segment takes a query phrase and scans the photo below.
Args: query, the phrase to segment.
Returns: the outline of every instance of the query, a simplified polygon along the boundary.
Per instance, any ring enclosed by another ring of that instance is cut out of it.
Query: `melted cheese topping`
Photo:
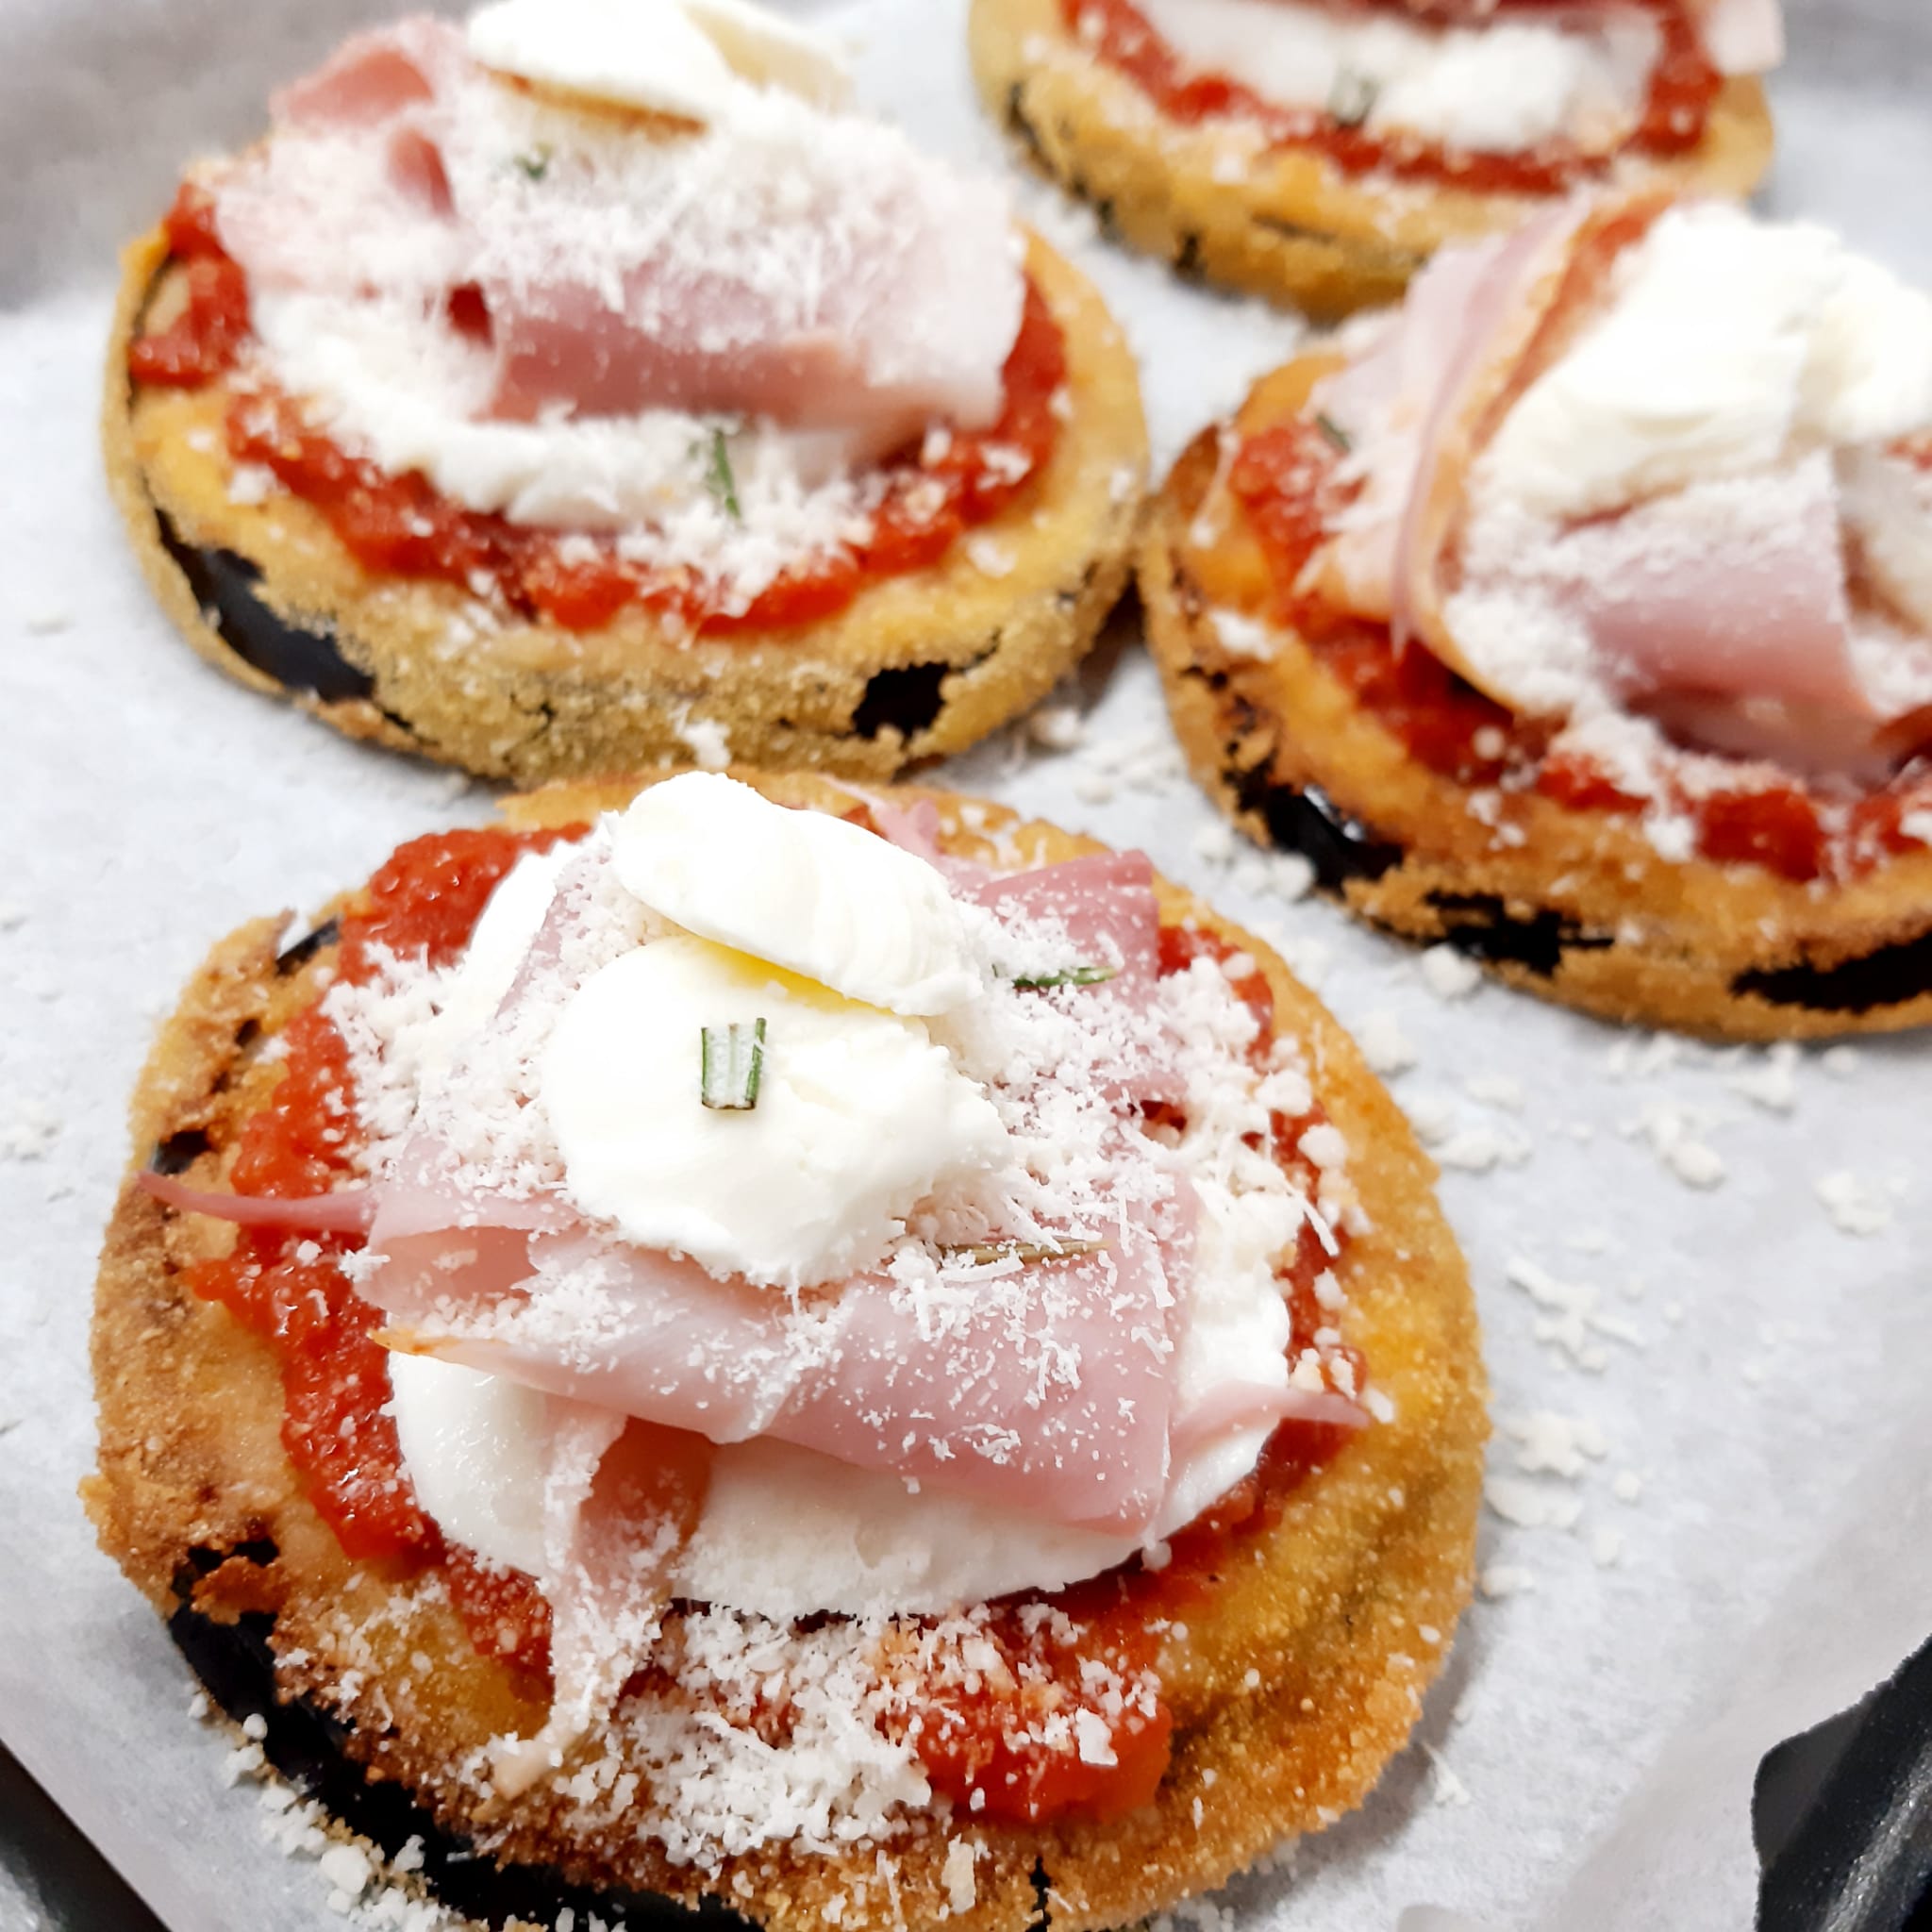
[[[1565,135],[1591,148],[1616,146],[1641,113],[1659,43],[1654,24],[1642,13],[1611,11],[1582,22],[1507,20],[1473,27],[1435,27],[1394,14],[1337,9],[1301,0],[1139,0],[1147,19],[1193,69],[1231,74],[1266,98],[1286,107],[1326,108],[1364,118],[1374,134],[1407,133],[1461,149],[1514,153]]]

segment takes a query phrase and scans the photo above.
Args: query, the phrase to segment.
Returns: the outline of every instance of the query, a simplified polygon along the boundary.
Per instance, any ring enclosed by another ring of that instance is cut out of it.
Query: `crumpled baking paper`
[[[1366,1042],[1446,1163],[1442,1196],[1467,1248],[1484,1317],[1499,1427],[1480,1552],[1485,1582],[1409,1749],[1361,1811],[1216,1902],[1241,1932],[1443,1928],[1725,1926],[1747,1924],[1756,1884],[1748,1806],[1758,1754],[1866,1690],[1924,1638],[1932,1610],[1925,1491],[1932,1444],[1919,1366],[1932,1358],[1932,1224],[1924,1039],[1836,1053],[1724,1054],[1617,1033],[1419,961],[1295,891],[1298,868],[1248,853],[1182,780],[1149,669],[1130,635],[1111,641],[1067,694],[1055,754],[1012,732],[944,775],[1127,845],[1275,939]],[[266,92],[382,8],[363,1],[1,0],[0,442],[8,477],[0,552],[0,1735],[178,1932],[339,1926],[328,1882],[264,1842],[258,1788],[225,1783],[230,1742],[188,1718],[192,1683],[156,1620],[94,1545],[74,1493],[92,1457],[87,1330],[95,1251],[125,1158],[124,1103],[158,1017],[212,939],[263,909],[309,907],[366,874],[405,836],[488,814],[484,790],[345,741],[208,672],[170,634],[126,557],[100,479],[93,427],[114,247],[164,208],[187,156],[250,138]],[[1932,239],[1910,191],[1932,175],[1932,18],[1909,0],[1795,0],[1774,208],[1823,217],[1927,283]],[[1296,341],[1280,315],[1199,291],[1108,247],[1048,189],[1019,183],[1027,211],[1097,275],[1141,354],[1159,460]],[[874,0],[807,9],[855,35],[866,95],[932,145],[999,166],[1004,153],[972,101],[960,0]]]

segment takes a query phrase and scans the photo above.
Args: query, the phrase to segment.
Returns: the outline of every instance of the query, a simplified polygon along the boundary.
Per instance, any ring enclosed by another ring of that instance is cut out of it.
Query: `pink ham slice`
[[[937,1293],[866,1275],[796,1310],[775,1292],[712,1277],[687,1261],[611,1244],[585,1231],[532,1238],[526,1231],[463,1229],[392,1245],[360,1290],[391,1318],[391,1341],[586,1403],[728,1442],[766,1434],[862,1467],[887,1470],[1058,1521],[1133,1532],[1151,1521],[1166,1483],[1175,1327],[1192,1260],[1192,1199],[1165,1210],[1160,1233],[1140,1217],[1114,1246]],[[520,1274],[505,1261],[512,1243],[524,1251]]]
[[[1283,1423],[1358,1430],[1368,1425],[1369,1417],[1362,1406],[1333,1391],[1314,1391],[1257,1383],[1230,1383],[1218,1390],[1208,1401],[1195,1406],[1174,1429],[1173,1449],[1176,1457],[1186,1456],[1236,1431]]]
[[[296,1198],[269,1197],[194,1189],[149,1169],[137,1175],[137,1184],[148,1194],[178,1211],[197,1213],[242,1226],[353,1235],[366,1234],[377,1211],[380,1197],[375,1190],[354,1188],[318,1196]]]
[[[459,28],[423,17],[351,40],[320,72],[275,96],[275,142],[237,164],[216,189],[223,242],[260,288],[375,293],[358,282],[375,236],[384,262],[417,261],[448,285],[406,291],[440,310],[455,287],[478,289],[489,313],[495,375],[480,415],[526,422],[550,412],[598,418],[660,408],[761,418],[832,438],[824,453],[867,461],[908,443],[938,417],[980,428],[999,415],[1002,365],[1020,325],[1019,285],[984,291],[989,319],[935,346],[958,306],[937,297],[954,287],[954,217],[974,231],[969,258],[985,258],[989,233],[1007,238],[977,189],[945,187],[942,212],[917,206],[890,222],[873,208],[843,242],[818,209],[774,215],[774,246],[753,215],[722,223],[716,192],[687,182],[682,202],[653,208],[657,230],[642,259],[597,259],[574,275],[556,245],[556,216],[503,201],[485,186],[461,206],[445,161],[477,138],[473,103],[499,85],[470,61]],[[559,203],[581,163],[560,155],[552,182]],[[365,144],[384,158],[380,168],[359,169],[343,142]],[[436,244],[408,235],[408,223],[437,225]],[[580,225],[596,213],[588,200],[573,211]],[[312,146],[309,161],[274,151]]]
[[[308,131],[341,131],[382,125],[434,99],[437,92],[430,75],[460,42],[454,31],[426,21],[413,20],[350,38],[318,71],[271,95],[271,112],[276,126]]]
[[[552,1405],[556,1427],[549,1445],[543,1494],[544,1574],[539,1582],[552,1608],[553,1734],[573,1735],[609,1713],[627,1681],[649,1654],[680,1553],[700,1518],[709,1480],[711,1447],[702,1437],[577,1405]]]
[[[988,908],[1005,923],[1051,920],[1065,927],[1070,950],[1069,964],[1118,963],[1115,990],[1150,987],[1159,972],[1158,908],[1152,890],[1153,867],[1144,852],[1092,854],[1020,874],[990,878],[960,891],[960,895]]]

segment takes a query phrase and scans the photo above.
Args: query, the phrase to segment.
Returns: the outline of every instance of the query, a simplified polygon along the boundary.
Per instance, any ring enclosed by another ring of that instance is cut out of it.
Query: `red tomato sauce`
[[[386,1352],[370,1336],[380,1321],[375,1309],[352,1292],[335,1259],[360,1241],[340,1236],[243,1228],[230,1255],[189,1270],[194,1291],[229,1308],[244,1325],[274,1343],[281,1359],[285,1392],[284,1446],[310,1498],[350,1557],[362,1560],[437,1560],[444,1551],[436,1528],[419,1508],[402,1468],[394,1423],[382,1409],[389,1397]],[[375,874],[357,910],[343,916],[336,976],[358,984],[375,972],[375,947],[445,963],[459,954],[491,892],[524,853],[552,844],[561,834],[491,831],[442,833],[404,845]],[[244,1123],[229,1181],[236,1192],[274,1198],[302,1198],[329,1190],[351,1174],[358,1140],[345,1044],[319,1005],[298,1015],[284,1031],[283,1073],[268,1104]]]
[[[1118,1816],[1150,1800],[1169,1762],[1173,1719],[1164,1703],[1108,1714],[1079,1669],[1082,1657],[1106,1661],[1130,1681],[1150,1668],[1168,1623],[1208,1594],[1240,1541],[1274,1523],[1291,1491],[1342,1447],[1348,1430],[1284,1423],[1254,1474],[1171,1542],[1172,1559],[1158,1573],[1136,1563],[1043,1600],[1066,1621],[1044,1620],[1022,1599],[994,1607],[986,1633],[1010,1667],[1010,1683],[932,1691],[905,1730],[937,1791],[991,1821]],[[440,1533],[415,1501],[391,1416],[385,1352],[371,1337],[381,1317],[351,1290],[335,1263],[357,1239],[244,1228],[229,1257],[192,1265],[190,1284],[277,1349],[285,1388],[284,1446],[309,1497],[351,1557],[417,1572],[438,1567],[477,1651],[541,1676],[549,1668],[550,1610],[530,1576],[493,1570]],[[336,977],[365,983],[383,953],[420,954],[438,966],[458,957],[491,894],[521,856],[575,833],[491,830],[435,834],[399,848],[341,921]],[[244,1123],[229,1184],[240,1193],[295,1199],[331,1189],[353,1174],[357,1136],[346,1048],[318,1004],[285,1027],[284,1072],[264,1107]],[[1312,1228],[1280,1275],[1292,1315],[1291,1353],[1300,1354],[1327,1321],[1313,1286],[1332,1259]],[[1055,1749],[1021,1737],[1038,1719],[1096,1709],[1109,1725],[1114,1765],[1086,1763],[1073,1744]],[[1160,972],[1179,973],[1199,956],[1227,960],[1234,949],[1216,934],[1170,926],[1160,933]],[[1254,1056],[1265,1062],[1274,1042],[1273,995],[1258,970],[1235,985],[1260,1023]],[[1320,1113],[1272,1122],[1276,1158],[1312,1190],[1313,1174],[1292,1150]],[[1361,1356],[1338,1348],[1351,1363],[1361,1387]]]
[[[1359,119],[1342,118],[1334,108],[1289,108],[1271,102],[1230,75],[1193,73],[1132,0],[1062,0],[1062,19],[1097,58],[1130,78],[1169,119],[1190,125],[1212,119],[1237,116],[1260,125],[1272,146],[1313,148],[1349,175],[1382,174],[1398,179],[1432,181],[1476,192],[1556,195],[1607,172],[1619,153],[1633,150],[1658,157],[1685,154],[1701,143],[1724,78],[1709,60],[1685,0],[1635,0],[1657,24],[1662,42],[1642,114],[1619,151],[1591,154],[1560,137],[1520,152],[1463,151],[1415,136],[1371,133],[1363,124],[1370,108],[1359,106]],[[1554,10],[1535,0],[1499,0],[1496,14]]]
[[[791,564],[745,606],[733,605],[721,587],[691,570],[652,568],[622,558],[613,540],[532,528],[454,504],[418,472],[393,476],[309,425],[295,401],[269,389],[238,394],[228,412],[225,434],[234,459],[268,468],[287,490],[317,509],[364,570],[472,586],[488,580],[517,612],[575,631],[598,630],[634,604],[673,618],[700,636],[784,628],[825,620],[847,608],[868,585],[931,567],[969,530],[999,515],[1044,470],[1060,431],[1054,403],[1067,377],[1066,338],[1039,287],[1029,277],[1021,328],[1005,365],[1003,414],[988,429],[939,438],[884,460],[885,493],[866,536]],[[195,389],[233,371],[250,336],[246,275],[222,249],[207,191],[185,183],[166,222],[170,249],[187,274],[187,306],[166,327],[138,336],[129,350],[129,373],[138,384]],[[451,291],[448,312],[458,329],[486,336],[490,323],[480,291],[469,285]]]
[[[1246,437],[1229,470],[1229,484],[1268,559],[1279,618],[1293,627],[1322,661],[1424,767],[1462,785],[1485,787],[1508,779],[1574,810],[1641,817],[1651,802],[1622,792],[1592,760],[1551,746],[1549,727],[1515,718],[1419,645],[1398,652],[1389,625],[1342,612],[1299,586],[1303,571],[1351,494],[1335,477],[1340,452],[1317,420],[1304,416]],[[1932,792],[1925,776],[1907,771],[1881,789],[1827,791],[1793,775],[1777,780],[1741,771],[1737,790],[1696,793],[1676,786],[1663,803],[1691,819],[1699,856],[1717,863],[1754,863],[1794,882],[1857,876],[1915,845],[1902,831],[1902,820]]]

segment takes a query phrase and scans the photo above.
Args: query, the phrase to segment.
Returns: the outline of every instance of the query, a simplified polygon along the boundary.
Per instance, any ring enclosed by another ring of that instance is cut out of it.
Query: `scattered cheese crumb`
[[[1821,1176],[1815,1183],[1816,1192],[1835,1228],[1850,1237],[1866,1238],[1876,1236],[1891,1226],[1894,1211],[1891,1203],[1883,1192],[1849,1171],[1839,1170]]]
[[[976,1901],[975,1861],[979,1846],[965,1839],[957,1837],[949,1844],[941,1874],[950,1908],[955,1914],[962,1914],[970,1910]]]
[[[45,1156],[59,1133],[59,1118],[42,1103],[29,1100],[18,1103],[14,1118],[0,1124],[0,1159],[26,1162],[39,1160]]]
[[[1219,868],[1231,864],[1236,857],[1237,847],[1236,834],[1228,824],[1221,820],[1212,820],[1203,825],[1191,841],[1191,848],[1195,857],[1207,865]]]
[[[1514,1594],[1533,1592],[1537,1587],[1534,1574],[1520,1565],[1493,1564],[1483,1570],[1478,1576],[1478,1590],[1485,1598],[1498,1600]]]
[[[1527,1528],[1549,1527],[1564,1530],[1574,1528],[1581,1514],[1583,1505],[1577,1497],[1556,1493],[1537,1484],[1505,1476],[1491,1476],[1485,1485],[1484,1500],[1495,1514],[1514,1526]]]
[[[359,1898],[367,1889],[372,1876],[371,1861],[361,1849],[352,1844],[336,1844],[325,1853],[318,1861],[318,1871],[323,1878],[350,1901]]]
[[[1796,1071],[1799,1059],[1798,1048],[1792,1042],[1778,1042],[1763,1058],[1752,1059],[1730,1075],[1725,1083],[1731,1091],[1768,1111],[1784,1114],[1793,1111],[1797,1103]]]
[[[1521,1083],[1511,1076],[1496,1074],[1478,1074],[1468,1076],[1463,1083],[1465,1091],[1480,1104],[1509,1112],[1523,1112],[1526,1104],[1526,1095]]]
[[[1529,1161],[1534,1144],[1521,1133],[1488,1125],[1465,1126],[1431,1150],[1441,1167],[1474,1173],[1488,1173],[1499,1166],[1519,1167]]]
[[[1607,1444],[1600,1428],[1588,1419],[1572,1419],[1547,1409],[1504,1420],[1504,1431],[1517,1441],[1516,1468],[1525,1474],[1549,1474],[1571,1480],[1582,1474],[1589,1460],[1600,1460],[1607,1454]]]
[[[1466,1807],[1472,1802],[1471,1793],[1463,1782],[1434,1749],[1424,1743],[1424,1748],[1432,1769],[1432,1799],[1439,1807]]]
[[[1440,943],[1425,950],[1418,961],[1418,971],[1424,985],[1437,998],[1446,1001],[1460,1000],[1473,994],[1481,984],[1481,970],[1473,959],[1447,943]]]
[[[1663,1100],[1647,1103],[1639,1121],[1628,1130],[1645,1140],[1667,1170],[1688,1187],[1706,1191],[1724,1183],[1728,1171],[1721,1155],[1698,1135],[1707,1127],[1707,1118],[1698,1109]]]
[[[1368,1015],[1356,1030],[1357,1042],[1372,1071],[1386,1079],[1395,1076],[1414,1067],[1420,1058],[1418,1050],[1402,1029],[1396,1016],[1385,1009],[1379,1009]]]
[[[1591,1546],[1592,1557],[1599,1568],[1614,1568],[1620,1561],[1624,1542],[1624,1533],[1617,1528],[1607,1527],[1596,1530],[1592,1537]]]
[[[1032,713],[1026,723],[1027,735],[1034,743],[1044,749],[1063,752],[1074,750],[1084,741],[1086,730],[1084,717],[1076,707],[1069,704],[1044,705]]]

